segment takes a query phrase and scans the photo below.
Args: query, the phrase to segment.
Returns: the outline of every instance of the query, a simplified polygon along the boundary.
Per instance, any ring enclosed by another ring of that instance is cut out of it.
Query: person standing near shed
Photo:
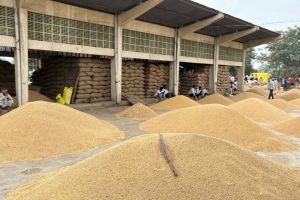
[[[7,112],[13,104],[14,103],[13,99],[8,92],[8,90],[4,89],[2,91],[1,89],[0,96],[0,108],[1,110],[0,115],[1,115]]]
[[[270,78],[268,86],[269,90],[269,94],[268,99],[274,99],[274,96],[275,84],[272,78]]]

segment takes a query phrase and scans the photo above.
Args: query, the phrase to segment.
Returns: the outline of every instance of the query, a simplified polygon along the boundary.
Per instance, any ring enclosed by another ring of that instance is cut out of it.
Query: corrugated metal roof
[[[190,0],[165,0],[165,1],[142,15],[137,19],[147,22],[161,25],[174,28],[178,28],[215,15],[220,12]],[[104,12],[114,14],[119,14],[147,0],[54,0],[59,2],[73,5]],[[227,14],[225,14],[225,18],[213,24],[198,31],[198,33],[215,37],[232,33],[250,28],[255,25]],[[262,28],[260,30],[252,34],[236,40],[237,42],[246,43],[250,41],[277,36],[281,34]]]

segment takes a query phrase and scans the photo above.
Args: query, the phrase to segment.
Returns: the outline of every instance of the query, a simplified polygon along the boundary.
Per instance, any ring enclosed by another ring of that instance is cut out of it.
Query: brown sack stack
[[[158,88],[164,86],[168,89],[169,81],[169,67],[163,64],[147,64],[145,68],[145,73],[146,77],[145,86],[146,97],[148,98],[152,98]]]
[[[34,74],[32,78],[33,84],[41,87],[41,93],[55,100],[56,95],[62,92],[65,86],[74,88],[78,79],[77,87],[74,92],[75,92],[75,103],[88,103],[92,101],[95,102],[110,100],[111,94],[111,85],[110,60],[104,60],[93,58],[54,58],[50,58],[44,61],[42,69]]]
[[[85,62],[79,64],[79,74],[78,85],[75,98],[76,103],[87,103],[92,101],[95,102],[106,101],[110,100],[111,96],[111,82],[110,61],[108,60],[90,60],[93,62]]]
[[[145,83],[144,67],[144,63],[143,62],[139,62],[127,61],[128,62],[123,62],[122,75],[122,93],[125,95],[132,95],[137,96],[143,98],[145,95],[144,87]]]
[[[227,92],[228,92],[229,86],[229,75],[230,77],[229,67],[227,66],[219,66],[218,71],[218,72],[217,89],[219,93],[224,94]]]
[[[195,86],[208,87],[209,83],[209,66],[204,66],[206,67],[196,67],[191,70],[184,72],[183,71],[180,75],[180,94],[184,95],[188,95],[189,90],[190,90],[193,85]]]

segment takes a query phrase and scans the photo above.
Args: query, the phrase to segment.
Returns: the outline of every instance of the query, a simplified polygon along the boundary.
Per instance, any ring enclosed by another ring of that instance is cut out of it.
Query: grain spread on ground
[[[274,106],[278,108],[286,111],[299,110],[300,110],[300,107],[296,105],[291,102],[286,101],[282,99],[273,99],[275,100],[270,100],[269,103]]]
[[[245,92],[240,94],[239,94],[235,96],[230,97],[231,100],[235,102],[241,101],[246,99],[253,98],[257,98],[262,100],[267,101],[267,98],[264,97],[260,95],[253,93],[249,92]]]
[[[279,95],[276,97],[283,99],[287,101],[291,101],[296,99],[299,98],[300,98],[300,90],[298,89],[294,89],[290,90]]]
[[[264,97],[267,97],[269,93],[267,90],[261,87],[257,86],[258,87],[254,87],[246,91],[249,92],[254,93],[260,95]]]
[[[110,150],[81,162],[73,166],[61,169],[56,172],[43,176],[29,184],[19,188],[8,196],[7,200],[93,200],[97,199],[106,200],[130,200],[153,199],[161,200],[174,199],[206,200],[210,199],[217,200],[247,199],[256,200],[268,199],[285,200],[298,200],[300,195],[300,175],[298,171],[262,158],[249,151],[227,142],[217,139],[204,136],[189,134],[163,134],[165,142],[178,173],[178,177],[174,176],[161,152],[158,134],[152,134],[134,138]]]
[[[281,122],[271,127],[273,129],[279,132],[288,134],[294,136],[300,137],[300,117],[299,117],[292,119]]]
[[[205,105],[203,106],[197,106],[168,112],[150,119],[140,124],[141,129],[149,133],[192,133],[203,134],[223,139],[239,145],[254,151],[271,152],[289,151],[295,149],[295,146],[290,142],[280,138],[267,129],[261,127],[237,112],[231,109],[221,105]]]
[[[227,106],[233,104],[234,102],[228,98],[227,98],[222,95],[218,94],[215,94],[211,95],[205,98],[200,100],[199,102],[198,100],[198,103],[203,104],[219,104]]]
[[[155,111],[145,105],[141,103],[138,103],[117,114],[118,117],[125,119],[140,120],[144,120],[149,119],[156,116],[157,114]]]
[[[29,103],[21,107],[16,109],[5,115],[0,117],[0,124],[1,130],[6,130],[0,132],[0,162],[6,162],[26,160],[32,160],[50,158],[71,154],[75,154],[87,151],[113,142],[123,138],[123,133],[115,126],[108,122],[100,120],[94,117],[62,105],[61,105],[39,101],[37,102]]]
[[[250,98],[236,103],[229,107],[235,110],[241,114],[257,122],[268,123],[276,123],[290,118],[288,114],[282,110],[266,102],[259,99],[254,98]]]
[[[289,102],[292,103],[294,105],[298,106],[299,108],[300,106],[300,98],[296,98],[298,99],[295,99]]]
[[[151,106],[152,109],[159,110],[174,110],[187,107],[197,106],[200,104],[192,100],[191,99],[181,95],[179,96],[178,96],[162,101]]]

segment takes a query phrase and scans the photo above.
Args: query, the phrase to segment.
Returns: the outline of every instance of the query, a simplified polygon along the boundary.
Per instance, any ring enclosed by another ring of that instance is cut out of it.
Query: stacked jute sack
[[[7,89],[11,95],[15,95],[15,70],[14,65],[10,64],[9,62],[0,60],[0,89]]]
[[[75,102],[78,103],[83,103],[94,102],[107,101],[111,99],[111,79],[110,60],[90,59],[82,59],[79,65],[79,72],[78,87],[76,91]]]
[[[167,65],[163,64],[147,64],[145,68],[145,73],[146,77],[145,84],[145,89],[146,95],[145,93],[146,98],[150,98],[154,96],[155,93],[158,88],[163,86],[166,88],[168,88],[169,82],[169,68]]]
[[[142,62],[125,61],[123,62],[122,75],[122,94],[128,96],[132,95],[137,96],[143,98],[145,95],[145,78],[144,63]]]
[[[230,74],[229,70],[229,66],[219,66],[218,73],[217,89],[219,93],[224,94],[228,91],[229,85],[229,78]]]
[[[57,57],[44,60],[42,69],[34,74],[32,77],[33,84],[41,87],[41,93],[42,93],[51,98],[54,99],[58,93],[61,93],[65,87],[73,87],[77,86],[75,91],[75,103],[83,103],[96,102],[110,100],[111,92],[111,87],[110,60],[104,60],[92,58],[55,58]]]
[[[201,66],[197,67],[191,68],[187,71],[184,71],[180,73],[180,83],[179,90],[180,94],[184,95],[188,95],[188,93],[192,86],[195,86],[208,87],[209,83],[209,66]]]

